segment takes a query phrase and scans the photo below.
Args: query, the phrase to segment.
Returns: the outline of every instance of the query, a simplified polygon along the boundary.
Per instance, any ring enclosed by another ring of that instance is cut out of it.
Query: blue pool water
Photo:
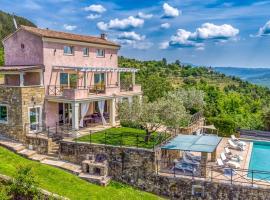
[[[253,143],[253,147],[250,161],[249,166],[249,170],[253,170],[263,171],[265,172],[257,172],[255,171],[253,174],[253,178],[259,179],[263,179],[269,181],[270,181],[270,142],[264,142],[254,141]],[[252,177],[252,173],[248,174],[248,177]]]

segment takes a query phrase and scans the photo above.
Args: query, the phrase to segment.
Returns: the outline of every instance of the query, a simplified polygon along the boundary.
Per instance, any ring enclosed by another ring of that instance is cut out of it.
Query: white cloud
[[[163,49],[170,46],[171,47],[184,48],[191,47],[195,47],[199,50],[205,49],[204,48],[204,41],[211,40],[213,40],[217,42],[224,42],[228,40],[234,40],[237,35],[238,35],[239,31],[239,30],[230,25],[226,24],[221,25],[217,25],[209,23],[204,23],[201,27],[197,28],[195,32],[191,32],[183,29],[178,29],[175,35],[171,36],[170,40],[168,41],[167,46],[163,44]]]
[[[99,14],[91,14],[87,16],[86,17],[86,18],[91,20],[96,19],[101,17],[101,15]]]
[[[64,24],[64,29],[69,30],[67,31],[72,31],[76,29],[78,27],[76,25],[72,25]]]
[[[90,11],[98,13],[102,13],[106,11],[106,7],[105,9],[102,5],[98,4],[92,4],[92,5],[85,7],[84,8],[85,11]]]
[[[120,20],[118,18],[110,20],[108,23],[103,22],[99,22],[98,21],[97,26],[100,30],[104,30],[103,31],[111,29],[112,30],[128,30],[134,28],[143,26],[145,20],[131,16],[128,16],[130,17]]]
[[[159,46],[160,49],[167,49],[169,46],[169,42],[167,41],[160,43]]]
[[[140,12],[136,15],[140,18],[145,19],[149,19],[153,17],[153,14],[146,14],[142,12]]]
[[[163,4],[164,16],[166,18],[173,18],[179,16],[181,13],[182,12],[178,10],[178,9],[171,6],[167,3],[165,3]]]
[[[152,42],[137,42],[133,44],[133,48],[141,50],[145,50],[150,48],[154,45],[153,44]]]
[[[118,35],[118,39],[130,40],[139,41],[144,40],[145,38],[145,36],[143,35],[138,34],[133,31],[131,32],[125,32],[121,33]]]
[[[160,26],[162,29],[166,29],[170,28],[170,24],[168,23],[162,23],[164,24],[160,24],[162,25]]]
[[[257,36],[270,36],[270,20],[267,22],[266,23],[263,27],[260,28],[258,33]]]

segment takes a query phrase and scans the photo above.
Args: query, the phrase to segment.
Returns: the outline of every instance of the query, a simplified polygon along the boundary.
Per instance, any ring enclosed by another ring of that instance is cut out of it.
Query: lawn
[[[14,176],[19,165],[20,166],[31,165],[33,171],[36,176],[41,188],[43,188],[51,192],[59,194],[69,198],[73,200],[95,199],[106,200],[120,199],[127,200],[141,200],[145,199],[149,200],[156,199],[162,199],[154,195],[138,190],[126,185],[115,182],[112,182],[108,187],[102,187],[88,182],[80,179],[76,176],[69,173],[63,170],[42,164],[38,162],[32,161],[24,158],[0,146],[0,174],[4,174],[10,176]]]
[[[145,148],[153,148],[155,144],[156,145],[159,144],[165,139],[165,135],[160,135],[156,132],[152,134],[150,140],[147,142],[145,142],[145,136],[146,134],[144,130],[132,128],[124,127],[120,127],[118,128],[113,128],[107,129],[103,131],[97,132],[90,135],[86,135],[81,137],[77,139],[77,141],[88,142],[96,143],[101,144],[118,145],[138,147]]]

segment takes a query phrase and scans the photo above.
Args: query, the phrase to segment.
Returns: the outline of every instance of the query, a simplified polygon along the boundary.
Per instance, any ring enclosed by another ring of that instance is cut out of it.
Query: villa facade
[[[54,127],[58,124],[63,125],[69,124],[73,130],[77,130],[83,127],[90,126],[95,126],[95,124],[109,124],[113,126],[116,124],[117,114],[117,104],[121,99],[125,98],[131,101],[133,96],[142,96],[141,87],[135,83],[135,74],[138,69],[128,68],[122,68],[118,67],[118,55],[119,45],[106,39],[104,34],[98,37],[79,35],[25,26],[22,26],[12,34],[3,39],[3,43],[5,51],[5,65],[0,68],[1,77],[0,94],[0,129],[3,133],[17,139],[23,139],[27,133],[36,132],[47,127]],[[124,83],[121,78],[124,74],[128,77]]]

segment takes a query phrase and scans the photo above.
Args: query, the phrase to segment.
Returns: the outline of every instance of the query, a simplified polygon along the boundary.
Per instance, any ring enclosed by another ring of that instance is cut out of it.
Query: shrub
[[[227,118],[221,117],[211,117],[207,119],[208,123],[214,124],[216,128],[217,128],[219,132],[219,136],[226,136],[226,137],[231,135],[235,133],[236,131],[236,123],[232,120]]]
[[[121,126],[126,127],[140,129],[142,129],[141,125],[137,123],[132,121],[122,120],[120,123]]]

